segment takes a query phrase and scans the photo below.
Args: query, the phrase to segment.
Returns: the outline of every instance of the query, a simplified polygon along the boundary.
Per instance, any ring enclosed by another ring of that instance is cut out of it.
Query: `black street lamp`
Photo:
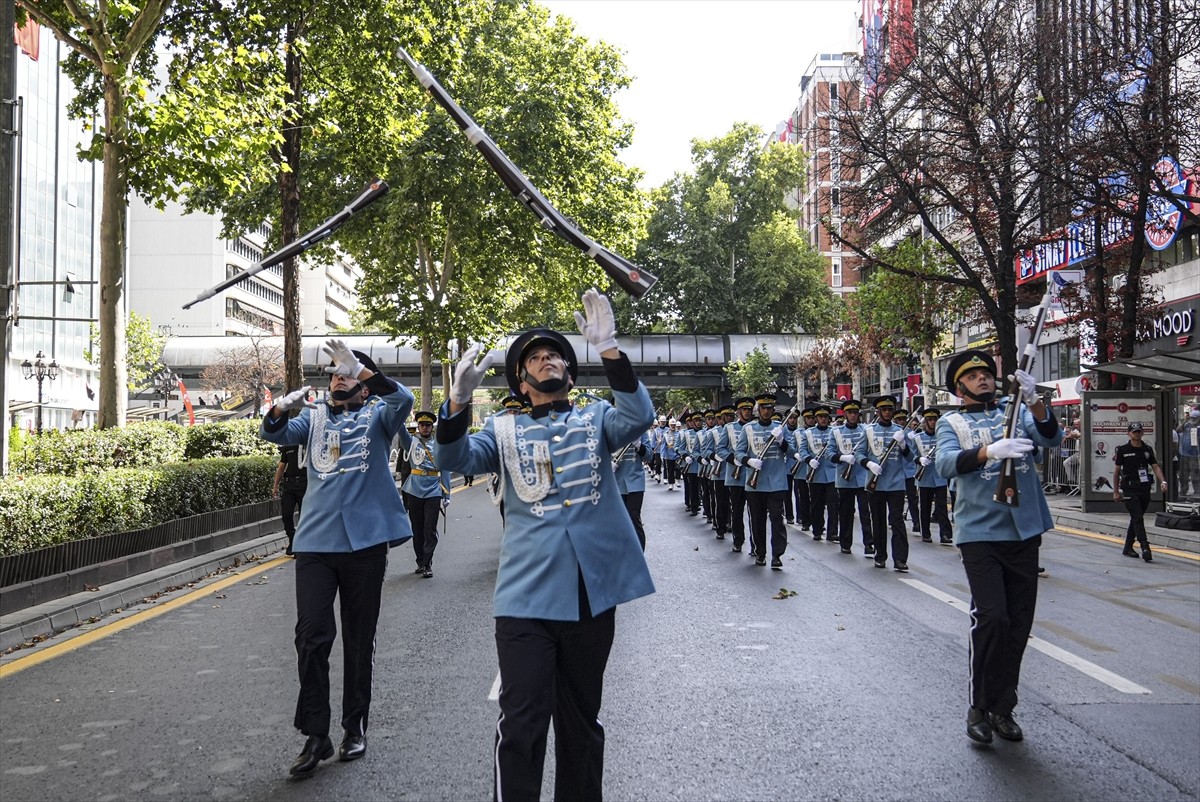
[[[153,380],[156,391],[162,396],[163,402],[163,407],[166,408],[172,393],[176,389],[177,380],[174,374],[168,368],[164,367],[154,374]]]
[[[42,432],[43,383],[45,379],[56,380],[59,374],[59,365],[52,359],[49,364],[44,362],[44,353],[39,350],[32,364],[27,358],[21,364],[22,372],[25,379],[35,378],[37,383],[37,390],[36,431],[39,436]]]

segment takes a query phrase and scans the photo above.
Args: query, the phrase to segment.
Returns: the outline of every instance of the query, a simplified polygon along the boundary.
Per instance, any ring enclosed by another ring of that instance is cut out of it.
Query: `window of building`
[[[842,262],[841,258],[833,258],[831,261],[831,286],[834,288],[840,288],[842,285]]]

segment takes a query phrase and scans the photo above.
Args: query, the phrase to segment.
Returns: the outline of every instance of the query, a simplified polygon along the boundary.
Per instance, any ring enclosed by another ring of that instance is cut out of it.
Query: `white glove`
[[[785,431],[784,427],[777,425],[772,429],[770,433],[777,443],[782,443]]]
[[[735,455],[734,459],[734,463],[736,467],[741,467],[745,464],[742,460],[738,459]]]
[[[1027,438],[1004,438],[987,445],[987,458],[996,460],[1013,458],[1025,455],[1032,451],[1034,447],[1032,440]]]
[[[291,410],[306,407],[312,408],[317,405],[307,400],[307,394],[312,387],[306,385],[290,393],[275,401],[274,405],[277,411],[281,413],[285,413]]]
[[[845,464],[850,465],[855,464],[855,459],[853,455],[849,454],[845,454],[840,456],[839,457],[839,461]]]
[[[466,351],[456,368],[450,394],[451,400],[458,404],[463,405],[470,403],[473,394],[490,368],[493,357],[490,351],[477,365],[475,361],[480,351],[480,346],[474,345]]]
[[[325,368],[325,372],[330,374],[347,376],[357,380],[364,367],[348,346],[342,340],[330,339],[322,347],[334,364]]]
[[[877,477],[881,475],[883,471],[882,467],[879,463],[872,461],[868,461],[866,467],[873,475]]]
[[[691,456],[685,456],[685,464],[690,466],[692,464],[693,460]]]
[[[582,299],[586,316],[577,311],[574,314],[578,329],[587,341],[599,352],[617,348],[615,319],[609,299],[593,287],[583,294]]]
[[[809,459],[807,464],[811,469],[816,470],[818,469],[820,464],[819,460],[815,458]]]
[[[902,429],[892,434],[892,440],[898,444],[903,443],[907,436],[907,432]]]
[[[746,460],[746,464],[747,464],[754,470],[761,470],[763,466],[763,461],[756,457],[751,457]]]
[[[931,461],[929,457],[923,456],[919,458],[919,463],[923,466],[927,466],[931,464]]]
[[[444,512],[447,509],[450,503],[450,499],[448,496],[442,498],[441,503],[441,508]]]
[[[1033,406],[1041,399],[1037,392],[1036,381],[1032,375],[1022,370],[1017,369],[1015,373],[1009,376],[1010,379],[1015,379],[1020,386],[1021,394],[1021,400],[1028,406]]]
[[[707,458],[703,457],[700,459],[701,465],[706,466],[709,464],[709,460]]]
[[[793,459],[799,462],[803,459],[801,454],[799,452],[795,452],[792,456]]]

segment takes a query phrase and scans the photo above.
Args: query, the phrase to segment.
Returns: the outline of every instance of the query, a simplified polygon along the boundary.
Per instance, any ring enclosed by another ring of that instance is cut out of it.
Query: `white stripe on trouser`
[[[978,627],[977,609],[975,606],[975,601],[972,596],[971,603],[971,607],[968,613],[970,618],[971,624],[969,629],[968,646],[968,696],[971,706],[975,706],[975,678],[974,674],[975,666],[975,637]]]
[[[502,738],[502,725],[504,718],[502,711],[496,723],[496,731],[497,735],[494,753],[495,791],[497,802],[503,802],[503,783],[501,777],[501,771],[499,757]]]

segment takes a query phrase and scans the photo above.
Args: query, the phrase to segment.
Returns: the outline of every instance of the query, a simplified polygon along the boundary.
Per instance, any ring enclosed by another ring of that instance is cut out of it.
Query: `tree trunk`
[[[286,35],[288,46],[285,56],[285,74],[291,98],[290,112],[283,120],[283,140],[279,178],[281,217],[280,245],[285,246],[295,241],[300,236],[300,197],[298,173],[300,165],[303,120],[299,112],[302,82],[301,57],[294,43],[298,35],[293,23],[289,22]],[[299,304],[298,257],[292,257],[283,263],[284,355],[284,384],[287,392],[303,386],[302,344],[302,327]]]
[[[428,338],[424,337],[420,340],[421,352],[421,370],[420,387],[419,410],[431,410],[432,388],[432,345]]]
[[[125,426],[128,393],[125,351],[126,322],[124,295],[128,180],[127,125],[125,101],[115,76],[104,75],[105,141],[103,147],[103,190],[100,226],[100,300],[99,309],[100,349],[98,427],[103,429]]]

